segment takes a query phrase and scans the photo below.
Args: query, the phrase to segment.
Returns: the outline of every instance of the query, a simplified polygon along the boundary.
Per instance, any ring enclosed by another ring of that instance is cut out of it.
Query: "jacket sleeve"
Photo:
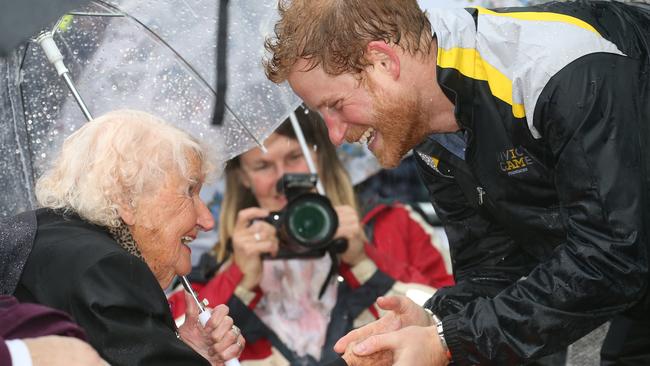
[[[12,365],[12,361],[10,352],[7,346],[4,338],[0,336],[0,364],[5,365],[11,366]]]
[[[443,223],[448,238],[455,282],[454,286],[440,288],[425,306],[441,317],[458,312],[470,301],[480,296],[491,297],[523,276],[531,269],[531,260],[499,224],[487,220],[481,216],[477,202],[472,201],[476,186],[467,187],[474,178],[459,176],[466,173],[460,169],[448,172],[453,175],[444,175],[432,169],[415,153],[419,172],[428,188],[435,211]]]
[[[551,79],[538,101],[535,114],[536,126],[546,140],[555,160],[555,182],[567,231],[566,241],[558,247],[548,259],[534,268],[529,274],[491,299],[480,298],[470,303],[457,314],[444,317],[443,322],[446,338],[455,361],[461,365],[478,363],[499,365],[516,363],[556,351],[581,337],[616,314],[629,309],[637,303],[646,291],[648,274],[647,233],[643,223],[648,192],[644,190],[643,152],[639,147],[641,136],[639,123],[648,123],[647,115],[642,115],[647,100],[643,93],[638,93],[638,67],[630,58],[608,54],[594,54],[575,61]]]
[[[205,365],[210,364],[177,337],[166,299],[156,280],[146,264],[137,258],[125,253],[106,255],[88,267],[71,287],[68,300],[70,311],[73,317],[87,332],[89,341],[107,362],[113,365],[184,365],[188,364]]]

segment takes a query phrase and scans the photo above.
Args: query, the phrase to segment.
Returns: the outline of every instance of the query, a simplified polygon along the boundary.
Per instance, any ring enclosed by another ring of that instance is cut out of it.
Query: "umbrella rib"
[[[122,13],[109,13],[89,12],[81,12],[76,11],[72,12],[68,12],[67,14],[71,15],[80,16],[101,17],[122,17],[126,16]]]
[[[181,0],[188,9],[197,20],[199,17],[197,13],[194,10],[189,4],[186,0]]]
[[[18,86],[20,93],[21,102],[23,106],[23,114],[25,118],[28,116],[25,116],[26,112],[24,106],[27,104],[24,89],[24,82],[19,82]],[[30,161],[34,161],[34,155],[35,155],[31,140],[29,137],[26,142],[26,146]],[[19,70],[23,70],[24,65],[27,54],[29,48],[29,44],[24,47],[24,51],[22,52],[22,56],[20,62]],[[35,170],[32,165],[31,176],[31,181],[35,180]]]
[[[205,87],[212,92],[212,93],[216,98],[216,92],[194,67],[189,63],[167,42],[138,19],[122,11],[117,7],[102,0],[95,0],[98,2],[109,8],[124,14],[124,16],[132,20],[138,24],[148,32],[160,42],[166,46],[168,50],[174,53],[176,56]],[[245,125],[228,105],[226,102],[224,104],[227,110],[231,113],[235,120],[255,142],[263,151],[267,151],[265,147],[246,125]]]

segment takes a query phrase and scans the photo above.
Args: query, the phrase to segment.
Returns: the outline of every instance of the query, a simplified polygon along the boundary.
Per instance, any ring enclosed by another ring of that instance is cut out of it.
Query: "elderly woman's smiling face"
[[[123,218],[129,227],[134,239],[146,262],[163,288],[168,287],[175,275],[184,275],[190,272],[191,266],[190,249],[186,244],[196,238],[199,230],[207,231],[214,227],[214,220],[209,210],[199,196],[204,177],[201,168],[201,161],[194,155],[189,159],[188,172],[189,180],[179,173],[174,171],[168,172],[164,183],[156,192],[140,199],[137,203],[133,217]]]

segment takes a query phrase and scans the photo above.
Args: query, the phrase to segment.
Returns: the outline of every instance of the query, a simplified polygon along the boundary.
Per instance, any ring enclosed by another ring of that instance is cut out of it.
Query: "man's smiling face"
[[[301,60],[294,65],[294,70],[289,76],[288,81],[292,88],[305,102],[309,107],[320,112],[328,128],[330,138],[334,144],[339,145],[344,141],[365,143],[384,167],[396,167],[404,155],[427,135],[425,122],[421,116],[415,88],[399,92],[394,90],[395,83],[378,75],[374,78],[374,72],[371,68],[365,75],[366,79],[361,82],[351,74],[343,74],[335,76],[326,74],[322,67],[318,66],[309,70],[307,60]]]

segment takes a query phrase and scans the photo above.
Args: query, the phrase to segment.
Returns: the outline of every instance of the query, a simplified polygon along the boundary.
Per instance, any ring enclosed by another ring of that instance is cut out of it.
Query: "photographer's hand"
[[[266,217],[270,211],[261,208],[253,207],[241,210],[238,214],[232,238],[233,252],[233,258],[234,262],[242,272],[244,276],[240,285],[247,289],[251,290],[257,286],[261,280],[262,274],[262,254],[268,253],[272,256],[276,255],[279,247],[279,243],[277,237],[275,228],[270,224],[264,221],[258,220],[251,223],[254,219]]]
[[[339,226],[334,238],[346,238],[348,242],[348,249],[341,255],[341,260],[351,266],[353,266],[360,262],[367,257],[364,248],[364,246],[366,239],[364,231],[358,215],[355,209],[350,206],[336,206],[335,210],[338,216]]]

